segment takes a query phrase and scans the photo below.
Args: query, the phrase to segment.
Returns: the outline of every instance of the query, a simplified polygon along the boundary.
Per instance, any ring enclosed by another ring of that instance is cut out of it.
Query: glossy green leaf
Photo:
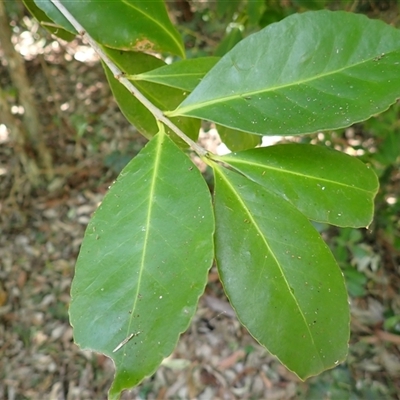
[[[184,57],[184,47],[180,35],[170,20],[163,0],[142,1],[138,0],[114,0],[110,1],[96,0],[74,1],[63,0],[62,3],[92,37],[99,43],[112,48],[129,51],[150,51],[169,52]],[[66,30],[76,34],[75,29],[54,5],[50,0],[35,0],[36,5],[44,11],[48,17]]]
[[[117,398],[122,390],[136,385],[146,376],[152,373],[162,360],[172,352],[180,333],[186,329],[196,309],[198,299],[204,290],[213,258],[213,233],[214,225],[209,191],[201,174],[184,153],[164,134],[158,134],[147,145],[124,169],[109,191],[88,225],[77,263],[71,293],[70,320],[74,330],[74,338],[79,347],[100,352],[113,359],[116,369],[115,379],[110,392],[110,398]],[[187,197],[187,193],[196,193],[196,196]]]
[[[131,80],[140,80],[157,83],[191,92],[196,87],[207,72],[219,61],[219,57],[201,57],[201,58],[182,60],[168,65],[164,65],[159,68],[129,77]]]
[[[74,39],[75,35],[61,28],[61,26],[57,27],[55,23],[37,6],[34,0],[23,0],[24,5],[43,27],[56,36],[66,41],[70,41]]]
[[[349,309],[343,276],[329,249],[307,219],[289,203],[237,173],[215,165],[215,206],[216,232],[215,241],[217,266],[226,293],[240,320],[247,328],[254,338],[280,359],[283,364],[303,380],[335,366],[346,357],[349,335]]]
[[[109,84],[121,110],[130,123],[131,123],[146,137],[150,139],[158,132],[158,127],[157,122],[149,110],[145,107],[116,79],[108,68],[104,66]],[[119,68],[127,74],[132,75],[155,69],[166,64],[158,58],[146,54],[135,52],[123,52],[107,48],[103,49]],[[154,105],[163,110],[174,104],[179,104],[185,96],[185,93],[181,90],[154,83],[142,81],[135,82],[135,85]],[[182,117],[170,118],[185,134],[195,140],[197,139],[200,127],[200,121],[192,118]],[[167,131],[181,147],[186,145],[170,131]]]
[[[339,226],[364,227],[369,225],[372,221],[374,209],[374,199],[379,187],[379,183],[374,171],[354,157],[320,146],[293,143],[254,149],[219,157],[223,162],[230,165],[249,178],[290,202],[311,220],[327,223]]]
[[[233,152],[251,149],[261,144],[261,137],[257,135],[252,134],[217,125],[217,130],[220,137],[223,143]]]
[[[293,15],[278,23],[273,24],[243,40],[221,59],[196,88],[175,111],[167,114],[172,116],[183,115],[206,119],[232,128],[264,135],[292,135],[344,127],[365,119],[386,109],[400,97],[400,31],[378,20],[370,20],[364,16],[343,12],[332,12],[324,10]]]

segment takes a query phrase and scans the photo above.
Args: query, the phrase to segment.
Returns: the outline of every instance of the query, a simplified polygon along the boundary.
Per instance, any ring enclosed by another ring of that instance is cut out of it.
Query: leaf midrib
[[[287,291],[294,301],[298,309],[306,327],[315,350],[319,357],[322,365],[325,365],[323,361],[316,345],[311,331],[308,325],[304,314],[296,298],[290,289],[290,285],[286,278],[285,274],[280,265],[280,264],[271,248],[265,238],[265,236],[261,229],[260,229],[253,216],[238,192],[235,190],[234,186],[230,183],[229,178],[226,177],[222,171],[222,167],[216,164],[213,165],[215,171],[218,172],[232,192],[237,199],[240,204],[258,233],[260,237],[264,243],[267,249],[272,256],[277,265],[287,287]]]
[[[192,72],[194,73],[189,73],[161,74],[155,74],[145,73],[137,75],[135,76],[136,80],[138,77],[143,80],[153,78],[151,79],[158,78],[168,78],[168,79],[172,78],[193,77],[204,76],[204,73],[198,72]]]
[[[145,266],[145,261],[147,254],[147,250],[149,242],[149,238],[151,222],[151,218],[153,209],[154,202],[152,201],[155,192],[158,173],[160,165],[160,161],[162,152],[162,144],[165,139],[165,134],[159,131],[157,139],[155,138],[152,140],[157,140],[157,146],[154,152],[155,155],[153,172],[149,190],[149,197],[147,213],[145,224],[145,234],[144,238],[143,245],[142,255],[138,272],[138,277],[136,289],[132,306],[127,330],[126,335],[127,336],[131,333],[131,329],[132,323],[134,317],[136,306],[138,301],[140,288]]]

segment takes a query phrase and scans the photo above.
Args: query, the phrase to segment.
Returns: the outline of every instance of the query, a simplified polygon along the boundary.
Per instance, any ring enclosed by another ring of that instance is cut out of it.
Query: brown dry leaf
[[[240,360],[244,358],[246,354],[244,350],[237,350],[228,357],[220,361],[218,364],[219,369],[222,370],[229,368],[230,368],[234,365]]]
[[[21,270],[18,275],[17,281],[17,285],[19,289],[22,289],[24,286],[27,280],[28,276],[27,272],[25,270]]]
[[[400,335],[395,334],[388,332],[380,330],[376,332],[377,337],[382,340],[385,341],[390,342],[398,346],[400,346]]]
[[[7,293],[3,287],[2,283],[0,281],[0,307],[4,306],[6,304],[8,296],[7,297]]]

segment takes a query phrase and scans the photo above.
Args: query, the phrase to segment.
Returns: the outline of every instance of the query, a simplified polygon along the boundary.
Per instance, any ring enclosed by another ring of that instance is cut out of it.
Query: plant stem
[[[90,45],[96,52],[111,71],[116,79],[140,102],[151,112],[155,119],[165,124],[192,148],[200,157],[208,155],[208,151],[196,143],[183,132],[169,119],[164,115],[162,111],[153,104],[126,78],[124,73],[120,69],[104,52],[99,44],[88,34],[84,28],[64,6],[59,0],[50,0],[53,4],[74,27],[77,31]]]

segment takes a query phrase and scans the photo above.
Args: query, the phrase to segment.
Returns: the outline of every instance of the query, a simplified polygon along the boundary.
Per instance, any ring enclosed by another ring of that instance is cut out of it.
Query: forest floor
[[[81,399],[105,399],[113,377],[113,364],[107,357],[79,349],[73,342],[73,333],[68,321],[69,290],[74,273],[74,267],[87,222],[121,168],[147,142],[125,120],[112,97],[100,64],[87,47],[75,42],[71,45],[61,46],[53,41],[42,43],[25,33],[18,36],[19,49],[26,52],[28,70],[36,98],[44,134],[54,160],[55,177],[48,187],[32,190],[15,156],[12,142],[3,129],[0,136],[0,400],[38,399],[76,400]],[[353,399],[400,399],[400,331],[387,328],[388,313],[400,315],[400,249],[393,246],[382,230],[372,236],[362,233],[364,247],[370,255],[362,274],[365,278],[359,286],[362,290],[359,296],[351,296],[352,332],[348,360],[335,369],[303,383],[259,345],[239,323],[224,294],[215,269],[211,270],[205,294],[201,297],[197,312],[188,331],[182,335],[175,350],[152,377],[147,378],[140,386],[123,394],[123,399]],[[400,196],[400,178],[398,171],[391,174],[391,192]],[[0,80],[3,87],[10,85],[6,68],[0,65]],[[207,144],[216,147],[216,138],[208,136]],[[336,231],[328,234],[328,241],[335,242]]]

